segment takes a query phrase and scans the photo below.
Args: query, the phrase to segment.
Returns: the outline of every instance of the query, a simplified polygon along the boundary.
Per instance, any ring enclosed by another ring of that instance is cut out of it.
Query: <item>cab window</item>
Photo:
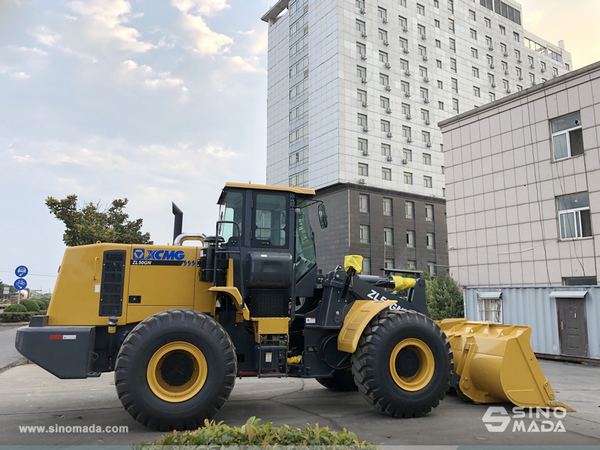
[[[287,243],[287,234],[286,230],[287,224],[288,207],[287,196],[282,194],[260,193],[255,194],[253,217],[252,247],[285,247]]]

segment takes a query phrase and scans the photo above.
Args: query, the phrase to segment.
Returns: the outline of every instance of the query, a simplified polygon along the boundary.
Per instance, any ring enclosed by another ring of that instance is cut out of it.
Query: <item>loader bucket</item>
[[[530,346],[531,329],[527,326],[518,326],[469,321],[465,319],[446,319],[438,323],[450,342],[454,357],[454,369],[456,373],[454,386],[459,394],[467,397],[476,403],[511,402],[520,407],[534,407],[554,409],[563,408],[567,411],[576,411],[558,401],[549,382],[545,377]]]

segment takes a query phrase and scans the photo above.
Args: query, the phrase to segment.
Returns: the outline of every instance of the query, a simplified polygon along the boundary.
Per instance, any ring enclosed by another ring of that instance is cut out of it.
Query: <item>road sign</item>
[[[26,280],[22,278],[19,278],[15,281],[14,286],[17,290],[22,290],[26,288],[27,286],[27,282]]]
[[[28,273],[28,269],[26,266],[22,265],[20,266],[18,266],[15,270],[15,275],[18,277],[25,277]]]
[[[6,285],[3,289],[3,295],[8,295],[10,292],[10,288],[7,286]]]

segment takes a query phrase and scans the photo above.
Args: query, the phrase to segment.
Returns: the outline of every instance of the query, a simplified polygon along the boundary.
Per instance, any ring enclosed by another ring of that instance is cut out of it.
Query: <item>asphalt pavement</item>
[[[534,431],[514,430],[512,423],[504,432],[489,432],[483,421],[488,406],[468,403],[453,395],[448,396],[436,409],[423,418],[405,419],[392,418],[378,412],[358,393],[333,393],[311,379],[263,379],[247,378],[238,380],[229,400],[215,419],[233,426],[243,425],[249,417],[256,416],[277,426],[285,424],[302,428],[307,424],[325,426],[338,430],[345,428],[356,433],[360,439],[386,445],[600,445],[600,367],[553,361],[539,361],[559,400],[578,410],[561,419],[538,417],[524,419],[525,428]],[[165,433],[149,430],[138,423],[124,410],[115,392],[113,374],[105,374],[98,378],[83,380],[60,380],[31,363],[12,368],[0,374],[0,437],[3,445],[100,445],[112,444],[129,445],[155,441]],[[84,433],[49,432],[50,427],[92,426],[101,427],[102,432]],[[127,426],[127,432],[106,432],[106,426]],[[26,431],[23,426],[45,427],[44,432],[39,429]],[[542,431],[545,425],[555,431]],[[499,405],[510,410],[513,405]],[[565,431],[559,431],[558,421]]]
[[[4,369],[12,366],[16,364],[21,360],[24,359],[20,353],[15,349],[15,340],[16,332],[20,325],[0,325],[0,373]]]

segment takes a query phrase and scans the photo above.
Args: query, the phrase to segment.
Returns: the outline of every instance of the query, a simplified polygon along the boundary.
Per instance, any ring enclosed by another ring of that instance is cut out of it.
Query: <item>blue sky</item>
[[[94,0],[84,1],[0,0],[0,203],[3,218],[0,228],[0,279],[6,283],[14,282],[14,268],[22,263],[30,267],[29,288],[51,290],[64,249],[62,224],[51,216],[43,201],[48,196],[59,198],[76,193],[81,201],[108,204],[115,198],[129,198],[127,210],[132,218],[144,218],[144,231],[149,231],[156,243],[165,244],[171,241],[172,228],[171,201],[175,201],[185,213],[183,230],[212,233],[217,212],[215,204],[224,181],[265,182],[266,139],[267,25],[259,19],[275,0],[184,0],[156,1]],[[563,38],[573,55],[576,68],[600,59],[597,36],[585,35],[597,29],[591,24],[600,14],[599,1],[589,0],[568,3],[556,1],[523,0],[525,27],[554,43]],[[564,24],[565,16],[584,21]]]

